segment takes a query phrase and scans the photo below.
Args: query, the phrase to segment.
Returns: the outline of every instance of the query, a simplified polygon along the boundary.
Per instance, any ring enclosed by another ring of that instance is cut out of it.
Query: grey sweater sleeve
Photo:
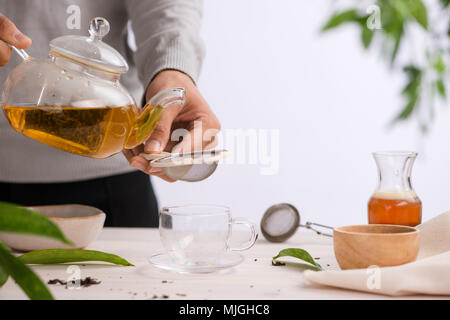
[[[157,73],[165,69],[174,69],[186,73],[196,82],[199,75],[204,54],[204,46],[199,34],[202,15],[203,0],[127,0],[126,5],[135,36],[137,49],[134,58],[142,84],[146,87]]]

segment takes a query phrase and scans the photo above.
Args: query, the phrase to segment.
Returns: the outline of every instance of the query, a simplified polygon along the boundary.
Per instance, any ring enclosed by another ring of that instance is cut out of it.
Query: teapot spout
[[[131,129],[125,145],[125,149],[131,149],[141,144],[149,138],[166,108],[172,105],[178,105],[182,107],[184,106],[186,99],[186,93],[184,88],[172,88],[160,92],[151,98],[147,104],[144,107],[142,111],[137,117]]]

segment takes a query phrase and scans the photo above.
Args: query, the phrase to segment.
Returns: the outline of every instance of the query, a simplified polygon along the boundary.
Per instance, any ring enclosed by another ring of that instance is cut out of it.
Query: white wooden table
[[[89,276],[102,282],[100,284],[78,289],[67,289],[62,285],[48,285],[56,299],[217,299],[221,300],[236,299],[340,299],[394,299],[384,296],[310,285],[303,279],[301,267],[289,266],[276,267],[271,265],[271,258],[284,248],[295,247],[306,249],[314,257],[320,257],[317,261],[326,269],[338,269],[332,246],[332,239],[317,235],[310,231],[300,231],[285,243],[279,244],[270,243],[261,237],[252,249],[243,252],[246,260],[236,267],[211,274],[180,274],[156,268],[147,261],[147,257],[154,253],[162,251],[158,230],[143,228],[105,228],[97,241],[87,248],[117,254],[132,262],[137,267],[124,267],[111,265],[104,263],[79,263],[82,279]],[[50,279],[67,279],[70,275],[67,271],[68,265],[43,265],[32,267],[46,283]],[[0,290],[0,299],[27,299],[24,294],[11,278]],[[412,296],[401,299],[434,298],[438,297]]]

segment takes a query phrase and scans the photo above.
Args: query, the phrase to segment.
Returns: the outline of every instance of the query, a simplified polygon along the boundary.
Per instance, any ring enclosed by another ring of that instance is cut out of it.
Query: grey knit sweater
[[[0,0],[0,12],[14,22],[19,29],[34,40],[32,46],[26,50],[33,57],[47,57],[49,49],[49,41],[59,36],[72,34],[88,36],[89,21],[96,16],[103,16],[111,23],[111,31],[103,40],[120,52],[128,61],[131,70],[121,77],[121,83],[128,88],[138,102],[142,99],[143,89],[158,72],[165,69],[174,69],[182,71],[196,80],[199,74],[204,53],[203,45],[199,37],[199,33],[202,10],[202,0]],[[13,131],[2,112],[0,112],[0,182],[38,183],[43,182],[65,182],[103,177],[128,172],[134,170],[121,153],[106,159],[92,159],[68,153],[37,142]],[[0,80],[2,84],[11,70],[22,61],[12,52],[12,58],[7,66],[0,68]],[[135,37],[135,45],[129,31],[131,27]]]

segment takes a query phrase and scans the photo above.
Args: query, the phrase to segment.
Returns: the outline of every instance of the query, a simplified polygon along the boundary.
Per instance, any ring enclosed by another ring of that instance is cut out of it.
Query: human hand
[[[12,45],[19,49],[24,49],[30,46],[32,42],[30,38],[26,36],[18,30],[14,23],[2,14],[0,12],[0,66],[5,66],[8,62],[10,58],[11,52],[11,48],[7,44]]]
[[[159,177],[169,182],[173,182],[174,180],[166,176],[162,168],[151,167],[148,160],[138,155],[143,152],[151,154],[156,153],[167,152],[180,153],[201,150],[214,146],[217,142],[216,135],[220,128],[220,122],[214,114],[207,103],[201,95],[191,78],[183,73],[175,70],[165,70],[158,74],[150,84],[146,93],[146,98],[147,102],[154,95],[163,90],[171,88],[182,87],[186,89],[186,102],[183,108],[177,105],[170,106],[165,110],[151,136],[144,145],[139,146],[133,149],[123,151],[131,166],[148,174]],[[201,123],[201,128],[197,127]],[[178,140],[182,138],[181,142]]]

